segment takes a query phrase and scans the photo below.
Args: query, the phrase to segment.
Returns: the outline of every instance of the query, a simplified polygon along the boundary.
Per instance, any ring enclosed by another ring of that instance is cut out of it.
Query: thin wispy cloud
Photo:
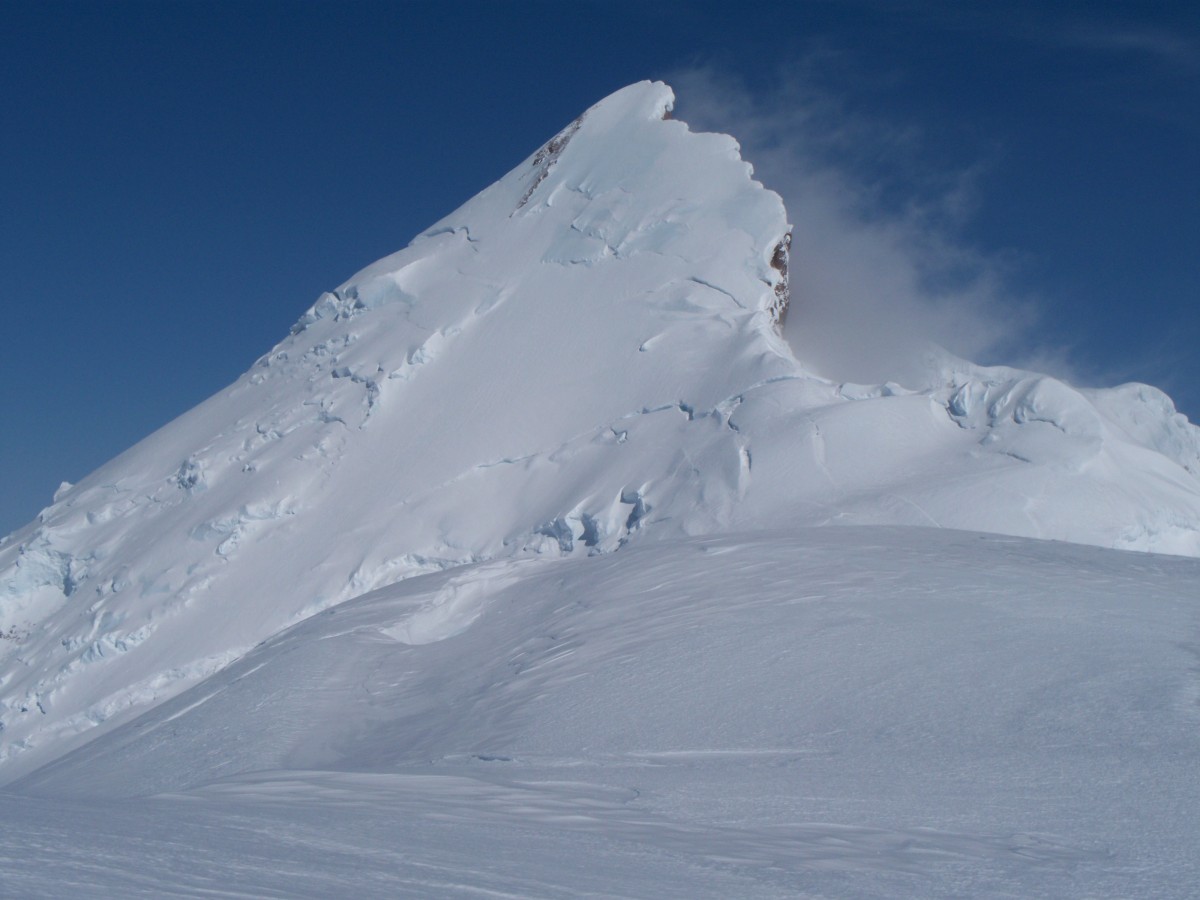
[[[679,99],[679,115],[695,129],[724,131],[737,136],[760,181],[783,196],[793,228],[792,303],[786,335],[801,362],[820,375],[837,380],[877,383],[890,380],[912,385],[927,382],[929,350],[937,345],[972,361],[1020,363],[1025,358],[1051,363],[1058,374],[1069,374],[1064,350],[1035,347],[1029,336],[1036,318],[1034,302],[1009,286],[1015,261],[1001,252],[986,252],[965,240],[964,231],[979,203],[988,166],[985,159],[949,170],[924,162],[925,142],[919,127],[887,121],[853,110],[845,98],[814,83],[803,64],[766,94],[753,92],[710,69],[693,68],[671,76]]]
[[[1200,45],[1184,35],[1156,28],[1136,26],[1112,26],[1093,24],[1067,26],[1062,33],[1063,41],[1074,46],[1109,53],[1129,54],[1149,58],[1170,66],[1190,70],[1200,69]]]
[[[859,8],[864,15],[888,15],[944,30],[1016,40],[1023,43],[1094,50],[1101,53],[1138,56],[1171,66],[1191,70],[1200,67],[1200,38],[1197,34],[1198,17],[1181,3],[1178,12],[1168,12],[1152,4],[1130,4],[1120,7],[1077,4],[1056,6],[1040,0],[1017,0],[1004,4],[967,4],[954,0],[813,0],[828,7]]]

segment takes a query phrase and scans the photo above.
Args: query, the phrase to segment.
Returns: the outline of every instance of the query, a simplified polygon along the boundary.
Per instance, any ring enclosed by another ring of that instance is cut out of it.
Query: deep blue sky
[[[73,481],[228,383],[275,343],[317,295],[386,253],[496,179],[587,106],[628,82],[705,70],[704,84],[726,86],[760,110],[814,96],[856,124],[864,145],[841,162],[849,179],[867,187],[883,216],[928,199],[941,171],[970,184],[969,212],[937,226],[958,246],[975,249],[1005,274],[1005,291],[1035,304],[1040,317],[1026,338],[1095,384],[1137,379],[1165,387],[1193,420],[1200,420],[1200,17],[1196,3],[1014,3],[890,2],[728,3],[644,2],[57,3],[0,1],[0,269],[4,276],[3,426],[0,430],[0,534],[34,517],[62,479]],[[679,118],[707,102],[680,92]]]

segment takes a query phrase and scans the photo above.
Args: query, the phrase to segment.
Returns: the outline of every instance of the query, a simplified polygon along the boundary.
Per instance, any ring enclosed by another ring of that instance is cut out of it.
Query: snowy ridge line
[[[532,159],[532,165],[534,172],[528,187],[517,204],[517,211],[526,205],[540,184],[544,181],[571,139],[578,131],[582,124],[583,115],[571,123],[537,152]]]

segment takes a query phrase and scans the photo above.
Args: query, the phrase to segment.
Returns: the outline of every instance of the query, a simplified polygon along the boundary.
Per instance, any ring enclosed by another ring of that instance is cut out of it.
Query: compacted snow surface
[[[778,331],[787,296],[787,217],[779,198],[755,182],[731,137],[693,133],[669,117],[670,89],[642,82],[594,106],[501,180],[411,242],[321,298],[243,378],[56,497],[36,521],[0,542],[0,894],[15,896],[964,896],[1189,896],[1197,879],[1200,653],[1200,549],[1200,434],[1159,391],[1141,384],[1087,392],[1034,372],[980,367],[931,350],[921,384],[832,383],[795,359]],[[791,297],[788,328],[804,328],[803,298]]]
[[[101,896],[502,896],[533,897],[1192,896],[1200,873],[1194,850],[1200,830],[1200,683],[1195,561],[933,529],[877,527],[744,534],[645,544],[602,557],[479,564],[413,579],[353,599],[284,631],[201,684],[8,788],[0,847],[0,880],[10,896],[73,896],[84,885]]]

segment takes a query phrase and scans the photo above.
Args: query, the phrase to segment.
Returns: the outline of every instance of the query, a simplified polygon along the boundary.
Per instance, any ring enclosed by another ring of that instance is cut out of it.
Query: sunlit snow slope
[[[1200,439],[1163,394],[1140,385],[1087,394],[1044,376],[945,360],[934,385],[835,385],[806,373],[777,332],[780,306],[786,299],[787,217],[779,197],[755,183],[732,138],[692,132],[667,116],[673,95],[663,84],[640,83],[595,105],[505,177],[393,254],[321,297],[286,338],[238,381],[56,497],[38,519],[0,544],[0,783],[11,780],[207,677],[297,620],[410,576],[492,559],[605,553],[637,540],[825,523],[934,525],[1200,555]],[[804,297],[793,297],[788,328],[804,328]]]
[[[1197,666],[1200,561],[957,531],[896,527],[794,529],[638,543],[610,556],[489,561],[407,580],[351,600],[280,632],[213,677],[0,791],[0,895],[18,897],[627,898],[1193,898],[1200,875],[1200,670]]]

